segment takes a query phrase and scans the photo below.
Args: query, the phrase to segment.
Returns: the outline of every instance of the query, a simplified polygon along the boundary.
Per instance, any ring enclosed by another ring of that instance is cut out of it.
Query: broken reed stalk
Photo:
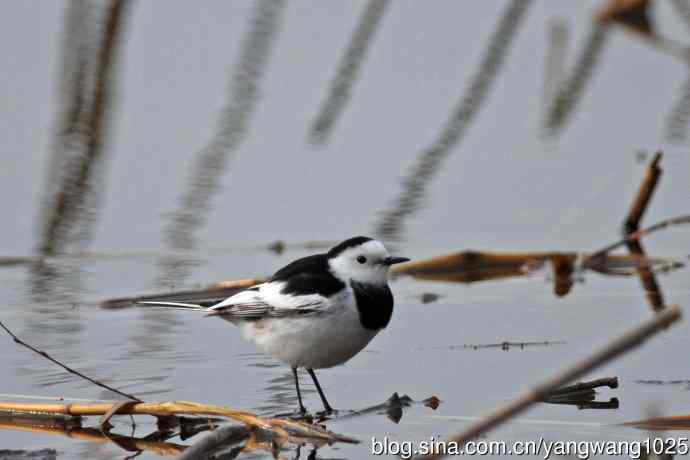
[[[655,190],[659,180],[663,172],[659,165],[663,155],[661,151],[657,151],[652,160],[646,169],[644,177],[640,185],[636,198],[628,212],[627,216],[624,222],[624,235],[639,230],[639,224],[646,210]]]
[[[623,229],[624,234],[628,234],[635,231],[639,230],[639,224],[650,202],[659,180],[662,174],[662,170],[659,165],[662,157],[662,152],[658,151],[646,169],[645,175],[641,183],[635,200],[632,205],[624,222]],[[661,311],[664,307],[664,299],[661,290],[652,270],[648,267],[639,267],[636,270],[649,304],[653,311]],[[626,245],[630,253],[636,255],[646,257],[646,253],[640,241],[628,241]]]
[[[62,363],[51,356],[47,352],[40,350],[21,340],[9,329],[0,321],[0,327],[6,331],[12,338],[14,342],[29,349],[61,367],[68,372],[92,383],[100,387],[113,392],[136,402],[141,402],[143,401],[134,396],[116,389],[83,374]]]
[[[254,428],[266,430],[280,437],[296,436],[330,442],[341,442],[358,443],[355,439],[331,432],[319,426],[301,422],[275,418],[267,419],[259,417],[249,412],[236,410],[223,407],[184,401],[168,401],[148,403],[141,402],[115,403],[92,403],[55,404],[8,402],[0,402],[0,411],[15,413],[30,413],[53,414],[76,416],[89,416],[104,415],[112,413],[119,415],[149,415],[153,416],[196,415],[220,416],[232,419]],[[113,407],[118,406],[117,410],[113,411]]]
[[[497,409],[473,424],[459,434],[448,438],[447,443],[456,443],[460,445],[494,428],[521,413],[557,389],[578,378],[598,367],[641,345],[648,338],[669,326],[681,318],[681,309],[677,306],[671,306],[649,320],[618,338],[583,360],[566,369],[550,379],[533,387],[513,401]],[[434,459],[443,457],[443,454],[434,454],[417,458]]]
[[[618,387],[618,377],[610,377],[608,378],[603,378],[585,382],[583,382],[555,389],[548,395],[549,397],[577,392],[584,390],[593,390],[605,386],[614,389]]]

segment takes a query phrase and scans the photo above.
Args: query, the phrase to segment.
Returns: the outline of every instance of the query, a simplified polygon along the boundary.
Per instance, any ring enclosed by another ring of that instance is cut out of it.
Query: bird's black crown
[[[340,243],[329,250],[327,254],[328,258],[332,258],[336,257],[344,251],[349,248],[358,246],[373,240],[372,238],[363,236],[357,236],[346,240]]]

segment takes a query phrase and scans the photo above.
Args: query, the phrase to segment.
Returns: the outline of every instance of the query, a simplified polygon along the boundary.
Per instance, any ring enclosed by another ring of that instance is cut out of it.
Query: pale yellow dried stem
[[[302,437],[322,440],[328,442],[358,442],[351,438],[333,433],[318,426],[299,421],[259,417],[249,412],[236,410],[223,407],[184,401],[166,401],[168,402],[135,403],[126,404],[116,410],[115,415],[142,415],[161,416],[190,415],[219,416],[229,418],[245,424],[251,427],[270,431],[278,437],[286,438],[292,435]],[[114,404],[110,403],[93,403],[53,404],[15,402],[0,402],[0,411],[33,414],[56,414],[76,416],[90,416],[105,415],[112,411]]]

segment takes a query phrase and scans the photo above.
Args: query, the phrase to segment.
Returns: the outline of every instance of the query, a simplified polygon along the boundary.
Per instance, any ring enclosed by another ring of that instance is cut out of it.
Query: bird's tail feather
[[[136,304],[141,304],[153,306],[161,308],[177,309],[184,310],[201,311],[205,311],[206,309],[199,305],[195,304],[178,302],[162,301],[140,301]]]

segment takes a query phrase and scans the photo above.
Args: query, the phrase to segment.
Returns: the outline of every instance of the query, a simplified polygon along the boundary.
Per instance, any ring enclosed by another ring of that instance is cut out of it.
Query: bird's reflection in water
[[[261,395],[259,398],[263,403],[252,408],[262,415],[288,414],[295,410],[298,406],[298,402],[294,387],[293,379],[291,371],[269,356],[259,352],[255,353],[245,353],[236,356],[242,361],[244,361],[244,366],[261,370],[270,370],[278,367],[286,372],[281,372],[277,376],[273,376],[267,379],[264,378],[259,380],[267,382],[261,391]],[[303,392],[307,394],[315,392],[312,388],[304,388]]]

